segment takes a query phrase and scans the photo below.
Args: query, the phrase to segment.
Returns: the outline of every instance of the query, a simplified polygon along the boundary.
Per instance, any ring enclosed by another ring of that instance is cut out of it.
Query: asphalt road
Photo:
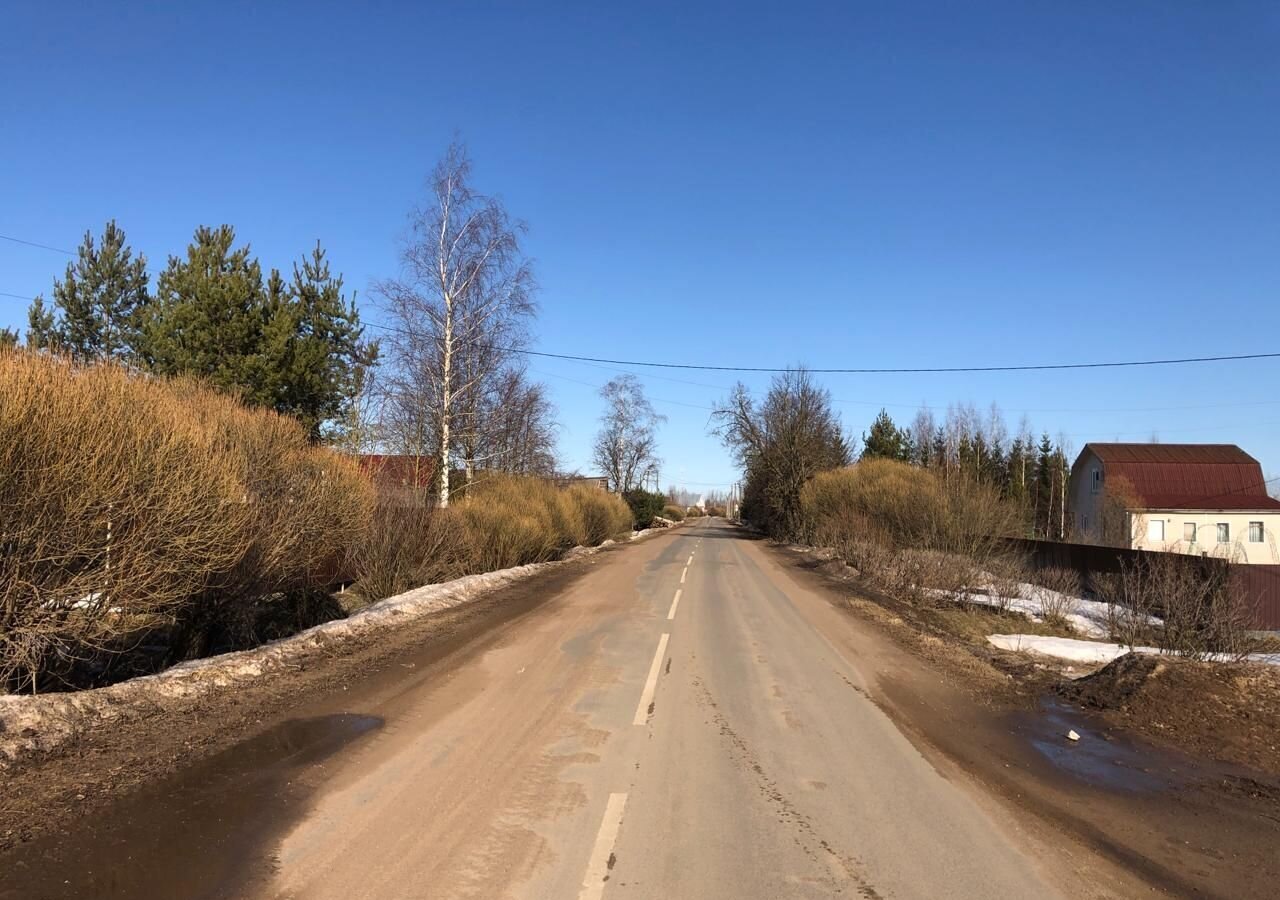
[[[871,700],[868,665],[829,635],[830,605],[791,580],[765,549],[722,522],[695,525],[610,555],[563,593],[513,625],[493,646],[450,669],[447,677],[399,698],[385,728],[329,761],[323,789],[274,850],[276,870],[261,896],[300,898],[689,898],[1040,898],[1060,895],[1015,824],[962,780],[939,774]]]

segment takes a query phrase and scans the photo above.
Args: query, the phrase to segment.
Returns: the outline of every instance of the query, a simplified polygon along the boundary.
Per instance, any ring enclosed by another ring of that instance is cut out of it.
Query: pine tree
[[[946,470],[948,462],[946,432],[942,426],[937,426],[934,431],[931,444],[931,464],[936,467]]]
[[[13,348],[17,346],[20,338],[18,331],[6,327],[0,329],[0,349]]]
[[[319,438],[326,423],[335,423],[344,418],[362,380],[362,369],[373,364],[377,354],[377,344],[361,342],[362,330],[354,300],[349,303],[342,291],[343,278],[332,276],[323,250],[317,241],[314,251],[294,267],[292,282],[286,286],[277,271],[272,272],[266,287],[268,313],[263,351],[268,389],[274,397],[274,409],[301,419],[314,440]]]
[[[57,350],[60,346],[60,334],[53,311],[45,307],[42,295],[36,295],[28,311],[28,330],[26,336],[26,343],[29,348],[40,350]]]
[[[141,315],[149,300],[145,256],[134,257],[122,230],[113,219],[106,224],[100,241],[96,246],[92,233],[86,232],[75,262],[68,264],[62,281],[55,280],[52,296],[57,313],[56,333],[58,346],[77,360],[114,359],[131,359],[139,339]]]
[[[269,310],[260,267],[247,246],[233,250],[235,235],[231,225],[215,228],[199,227],[184,259],[170,256],[167,267],[158,278],[155,298],[146,315],[141,355],[148,368],[161,375],[193,375],[207,379],[216,386],[239,393],[248,404],[273,407],[275,398],[268,388],[262,351]]]
[[[1034,501],[1034,524],[1036,535],[1047,538],[1051,532],[1055,500],[1055,469],[1054,448],[1047,433],[1043,433],[1041,439],[1037,456]]]
[[[864,433],[862,459],[884,458],[907,462],[911,460],[913,453],[909,436],[896,426],[886,410],[882,409],[873,422],[869,433]]]

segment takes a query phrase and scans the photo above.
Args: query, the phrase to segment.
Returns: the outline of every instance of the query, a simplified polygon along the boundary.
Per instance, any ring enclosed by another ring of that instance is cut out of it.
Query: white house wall
[[[1280,564],[1280,551],[1277,546],[1277,538],[1280,533],[1280,514],[1272,512],[1267,513],[1186,511],[1136,511],[1128,514],[1132,544],[1135,549],[1185,553],[1226,558],[1239,563],[1262,564]],[[1263,541],[1254,543],[1249,540],[1249,526],[1251,522],[1263,522]],[[1217,542],[1217,526],[1220,522],[1228,524],[1231,542],[1222,545]],[[1185,523],[1195,523],[1198,539],[1192,544],[1183,540]],[[1161,520],[1164,524],[1164,541],[1155,539],[1152,523]]]

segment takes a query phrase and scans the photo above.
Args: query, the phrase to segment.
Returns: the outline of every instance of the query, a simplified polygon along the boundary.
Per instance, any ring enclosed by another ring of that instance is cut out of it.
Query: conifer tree
[[[1051,532],[1051,524],[1053,520],[1055,485],[1055,469],[1054,447],[1047,433],[1043,433],[1038,449],[1034,501],[1034,521],[1036,534],[1046,538]]]
[[[57,342],[61,349],[80,361],[131,358],[138,342],[141,315],[149,300],[145,256],[135,256],[126,241],[125,232],[112,220],[106,224],[100,241],[96,245],[92,233],[86,232],[75,261],[67,265],[63,280],[55,280],[52,297],[57,313]]]
[[[377,344],[361,342],[362,332],[354,299],[348,301],[342,290],[343,278],[332,275],[319,241],[313,251],[294,267],[292,281],[286,285],[277,270],[272,272],[266,287],[268,315],[264,335],[263,357],[266,361],[267,387],[274,397],[274,409],[301,419],[314,440],[319,438],[326,423],[335,423],[344,418],[362,380],[361,370],[373,364],[377,355]]]
[[[42,295],[36,295],[28,311],[28,328],[26,336],[26,343],[29,348],[41,350],[57,350],[60,345],[60,335],[53,311],[46,307]]]
[[[233,227],[224,225],[217,228],[199,227],[183,259],[172,255],[158,279],[155,298],[146,315],[141,354],[151,371],[164,375],[193,375],[207,379],[216,386],[239,393],[247,403],[272,407],[275,398],[267,386],[261,349],[269,311],[260,266],[251,256],[249,247],[234,248],[235,237]]]
[[[909,435],[897,427],[886,410],[882,409],[874,421],[869,433],[863,433],[863,444],[862,459],[883,458],[909,462],[913,454]]]
[[[16,330],[5,327],[0,329],[0,349],[12,348],[18,345],[20,335]]]

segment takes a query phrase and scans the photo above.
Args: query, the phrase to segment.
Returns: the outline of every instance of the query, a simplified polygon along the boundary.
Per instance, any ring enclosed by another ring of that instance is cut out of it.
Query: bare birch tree
[[[376,287],[397,330],[387,342],[391,374],[387,379],[387,410],[406,447],[433,445],[439,481],[439,506],[449,506],[451,463],[456,449],[469,476],[474,472],[482,395],[488,382],[506,367],[511,355],[527,340],[526,325],[535,308],[532,296],[536,287],[530,264],[520,248],[524,225],[512,219],[498,199],[480,194],[470,186],[471,164],[464,148],[455,142],[431,174],[429,204],[412,215],[411,235],[402,252],[403,277],[383,281]]]
[[[594,447],[593,461],[607,476],[611,490],[623,492],[642,486],[647,478],[655,476],[658,463],[656,455],[656,428],[667,419],[657,413],[644,395],[642,386],[634,375],[622,375],[611,380],[600,391],[607,404]]]

